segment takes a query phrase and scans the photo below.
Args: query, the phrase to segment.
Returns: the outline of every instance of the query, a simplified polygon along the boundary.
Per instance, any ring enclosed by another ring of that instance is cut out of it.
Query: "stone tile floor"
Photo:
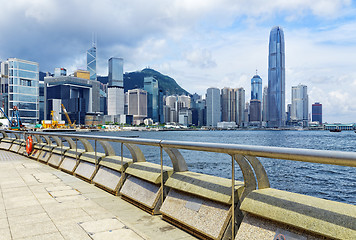
[[[158,216],[152,216],[127,202],[71,175],[55,169],[49,166],[12,152],[0,150],[0,240],[19,239],[103,239],[107,240],[112,239],[177,239],[187,240],[196,238],[164,221]]]

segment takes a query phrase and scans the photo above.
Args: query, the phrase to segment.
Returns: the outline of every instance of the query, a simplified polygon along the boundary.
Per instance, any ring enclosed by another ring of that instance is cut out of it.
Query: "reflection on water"
[[[353,131],[344,131],[340,133],[332,133],[328,131],[167,131],[155,132],[107,132],[91,133],[89,134],[112,136],[138,136],[141,138],[167,140],[202,142],[231,143],[235,144],[269,146],[312,149],[327,150],[350,151],[355,151],[356,135]],[[283,190],[349,203],[356,204],[356,168],[317,164],[274,159],[267,159],[259,158],[266,169],[272,187]],[[186,160],[190,171],[198,172],[223,177],[231,177],[231,157],[225,154],[180,150]],[[142,146],[141,148],[147,160],[156,163],[160,163],[159,150],[157,147]],[[168,155],[164,154],[164,165],[171,165]],[[242,175],[236,165],[236,178],[242,181]],[[120,154],[120,144],[112,143],[117,153]],[[125,150],[123,154],[129,157],[129,152]]]

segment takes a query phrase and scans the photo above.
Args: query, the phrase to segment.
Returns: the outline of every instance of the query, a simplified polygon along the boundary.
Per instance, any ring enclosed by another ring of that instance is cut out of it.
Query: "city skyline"
[[[41,71],[53,72],[56,67],[64,67],[73,73],[77,68],[86,69],[86,52],[91,46],[91,36],[94,31],[97,35],[97,75],[107,75],[107,60],[112,57],[121,57],[125,59],[124,71],[136,71],[148,66],[174,78],[183,88],[192,93],[204,94],[207,88],[214,87],[221,89],[225,87],[238,88],[243,86],[246,90],[246,99],[250,99],[250,80],[257,68],[262,80],[262,87],[267,86],[268,76],[268,38],[270,29],[277,24],[284,29],[286,45],[286,104],[291,102],[291,87],[301,83],[308,86],[310,110],[312,102],[321,102],[323,106],[323,119],[328,122],[355,122],[356,110],[352,102],[356,101],[353,91],[356,87],[356,71],[353,67],[356,63],[353,53],[356,49],[356,35],[355,4],[350,1],[275,2],[254,1],[247,3],[235,3],[235,1],[213,1],[195,2],[177,1],[172,4],[161,1],[146,3],[135,1],[128,3],[120,2],[75,1],[64,4],[58,1],[39,1],[32,3],[16,1],[7,1],[2,4],[3,13],[0,25],[8,37],[0,40],[0,59],[4,60],[13,57],[39,62]],[[14,29],[26,29],[26,31],[14,31]]]

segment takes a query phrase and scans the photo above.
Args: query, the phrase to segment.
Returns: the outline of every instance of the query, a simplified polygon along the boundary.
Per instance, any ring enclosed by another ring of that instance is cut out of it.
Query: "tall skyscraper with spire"
[[[90,73],[90,80],[97,80],[96,63],[96,43],[94,35],[93,37],[93,41],[92,46],[87,52],[87,71],[91,72]]]
[[[278,26],[273,27],[270,33],[269,44],[268,72],[268,112],[267,127],[283,127],[285,124],[285,73],[285,52],[284,33],[282,28]]]
[[[258,75],[257,74],[257,69],[256,72],[256,76],[255,74],[251,80],[251,100],[258,99],[256,100],[262,101],[262,80],[260,76]]]

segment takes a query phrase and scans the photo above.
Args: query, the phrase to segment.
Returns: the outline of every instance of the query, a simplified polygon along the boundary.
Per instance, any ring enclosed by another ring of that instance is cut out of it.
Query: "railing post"
[[[231,155],[232,163],[232,204],[232,218],[231,223],[232,235],[232,239],[234,239],[235,233],[235,162],[234,155]]]
[[[78,161],[78,157],[77,148],[78,150],[77,141],[79,139],[75,138],[76,150],[76,165]]]
[[[95,154],[95,167],[97,167],[97,140],[94,140],[95,144],[94,148]]]
[[[163,173],[163,149],[160,143],[160,157],[161,173],[161,201],[163,202],[161,202],[163,205],[164,195],[164,184],[163,180],[164,182]]]
[[[63,157],[63,138],[62,137],[60,138],[61,142],[61,149],[60,162],[62,161]]]
[[[121,142],[121,178],[123,175],[123,142]]]

